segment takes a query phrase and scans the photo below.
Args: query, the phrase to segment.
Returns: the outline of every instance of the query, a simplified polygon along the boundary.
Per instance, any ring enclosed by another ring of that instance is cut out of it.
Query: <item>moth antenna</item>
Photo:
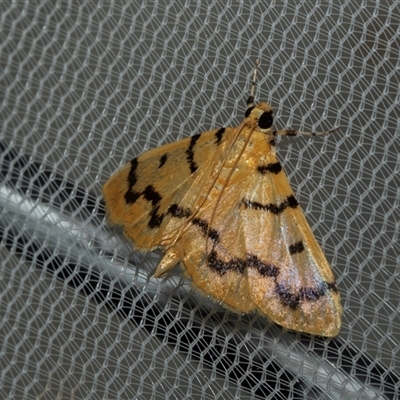
[[[260,62],[258,58],[255,63],[254,71],[253,76],[251,83],[251,87],[249,97],[247,101],[247,108],[253,107],[255,105],[254,102],[254,98],[256,86],[256,80],[258,69],[259,64]]]

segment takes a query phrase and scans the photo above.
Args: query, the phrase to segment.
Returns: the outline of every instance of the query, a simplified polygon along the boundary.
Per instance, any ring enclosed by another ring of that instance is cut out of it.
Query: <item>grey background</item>
[[[399,374],[400,319],[399,206],[399,9],[399,2],[242,2],[141,1],[127,2],[0,2],[0,105],[1,139],[28,160],[62,178],[85,191],[78,208],[59,202],[50,177],[36,201],[29,203],[33,188],[28,186],[19,200],[5,188],[17,189],[22,186],[24,168],[9,166],[20,178],[15,181],[4,179],[1,198],[2,260],[1,268],[0,387],[3,398],[246,398],[318,398],[396,398],[398,387],[385,394],[385,373],[378,376],[373,363],[380,363],[388,373]],[[195,293],[178,271],[162,282],[151,277],[160,253],[138,254],[118,232],[108,229],[102,215],[101,186],[116,168],[148,149],[220,126],[236,126],[242,118],[253,66],[256,58],[261,58],[257,96],[275,107],[275,127],[323,130],[340,125],[340,131],[321,139],[281,139],[277,152],[313,230],[336,274],[344,308],[343,327],[337,339],[329,340],[288,333],[258,315],[237,316]],[[135,310],[141,307],[142,322],[121,317],[117,310],[94,301],[95,290],[86,295],[49,272],[46,262],[37,265],[35,258],[47,246],[68,264],[75,256],[77,267],[96,269],[98,276],[113,275],[112,280],[137,289]],[[359,371],[341,369],[341,345],[355,347],[359,356],[371,358],[363,385],[358,380]],[[245,353],[248,367],[235,379],[216,357],[207,358],[205,349],[209,344],[239,363]],[[260,393],[259,387],[289,372],[293,375],[288,386]],[[42,244],[34,252],[11,238],[25,235]],[[96,200],[92,213],[81,215],[87,195]],[[194,326],[192,345],[183,352],[180,334],[190,336]],[[300,379],[317,390],[309,393],[295,385]],[[333,364],[327,355],[336,345],[339,361]],[[252,387],[241,385],[259,368]],[[165,330],[165,335],[152,335],[150,324]],[[282,367],[273,374],[268,368],[273,361]],[[145,304],[158,310],[150,319]],[[175,316],[165,327],[165,314]],[[93,242],[100,250],[92,255]],[[44,201],[51,209],[39,209]]]

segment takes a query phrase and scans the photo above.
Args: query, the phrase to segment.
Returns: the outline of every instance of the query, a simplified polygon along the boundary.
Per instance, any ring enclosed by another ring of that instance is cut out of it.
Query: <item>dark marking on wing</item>
[[[138,165],[138,161],[137,158],[135,158],[131,160],[131,167],[130,171],[128,175],[128,183],[130,187],[134,186],[136,183],[137,182],[136,171]]]
[[[162,198],[162,196],[156,191],[152,185],[148,185],[143,191],[142,194],[144,198],[152,203],[153,208],[157,206],[161,200]]]
[[[286,200],[279,204],[275,204],[271,203],[267,204],[264,204],[246,199],[242,200],[241,204],[243,204],[245,208],[249,208],[264,211],[268,211],[276,215],[278,215],[285,211],[286,208],[293,208],[293,209],[298,207],[298,203],[294,195],[290,195]]]
[[[297,309],[296,308],[300,302],[300,294],[297,294],[290,292],[290,290],[283,285],[281,284],[276,284],[275,291],[283,305],[284,305],[293,309]]]
[[[131,160],[131,169],[128,175],[128,183],[129,187],[125,195],[125,201],[129,204],[136,202],[139,197],[142,196],[147,200],[151,202],[153,207],[154,207],[159,203],[162,198],[160,194],[156,191],[152,185],[148,185],[142,192],[134,192],[133,187],[137,181],[136,173],[137,163],[137,159]]]
[[[132,204],[136,202],[137,200],[141,195],[141,193],[136,192],[131,189],[127,189],[129,190],[125,193],[124,197],[127,204]]]
[[[162,167],[163,167],[167,160],[168,159],[168,155],[166,154],[165,154],[160,158],[160,162],[158,168],[158,169]]]
[[[316,301],[321,297],[325,295],[328,290],[328,285],[324,282],[322,282],[320,286],[316,288],[309,287],[303,288],[301,290],[301,299],[303,299],[309,301]]]
[[[186,209],[174,203],[169,206],[168,211],[173,217],[180,218],[186,218],[190,216],[191,215],[191,211],[190,208],[186,208]]]
[[[219,257],[217,250],[212,250],[207,257],[207,263],[209,268],[214,272],[221,276],[231,272],[235,272],[241,274],[245,273],[246,268],[255,268],[261,277],[274,280],[275,286],[275,293],[284,306],[296,309],[299,304],[305,301],[316,301],[320,298],[328,294],[329,291],[334,292],[339,292],[335,282],[327,282],[323,281],[316,287],[308,287],[300,288],[297,292],[293,292],[285,285],[278,282],[278,278],[280,271],[279,267],[261,260],[255,255],[247,253],[245,261],[239,258],[232,258],[231,260],[225,261]]]
[[[298,294],[296,294],[291,292],[281,284],[276,284],[276,291],[283,305],[287,306],[294,309],[298,306],[298,304],[304,301],[318,301],[322,297],[326,295],[329,291],[336,292],[338,291],[337,287],[335,282],[327,282],[323,281],[316,287],[307,287],[301,288]]]
[[[298,132],[297,130],[286,130],[286,136],[295,136],[299,133]]]
[[[164,214],[158,214],[159,208],[159,204],[162,198],[162,196],[156,191],[152,185],[148,185],[142,192],[137,192],[133,191],[131,186],[125,194],[125,199],[127,203],[131,204],[137,201],[141,196],[152,204],[152,209],[150,213],[150,219],[148,223],[149,228],[153,229],[160,226],[164,218]]]
[[[214,250],[209,253],[207,257],[208,266],[215,272],[222,276],[229,272],[236,272],[243,275],[246,265],[245,261],[238,258],[233,258],[229,261],[225,261],[219,258],[218,257],[217,252]]]
[[[162,223],[165,216],[165,214],[158,214],[159,209],[159,205],[155,207],[154,206],[150,214],[150,219],[148,223],[148,227],[151,229],[158,228]]]
[[[137,159],[131,160],[131,168],[128,177],[128,183],[129,187],[124,196],[125,200],[128,204],[133,204],[142,196],[147,201],[151,203],[152,208],[149,215],[150,217],[148,224],[148,228],[152,229],[160,227],[166,215],[169,214],[174,217],[179,218],[188,218],[191,214],[191,210],[188,208],[184,208],[175,203],[170,205],[166,213],[159,213],[160,204],[162,197],[160,193],[156,191],[154,187],[151,185],[146,186],[141,192],[134,191],[133,186],[137,183],[136,171],[138,164]],[[164,156],[161,156],[160,163],[161,163]],[[165,154],[165,161],[168,158]]]
[[[202,219],[198,218],[195,218],[190,222],[194,225],[200,228],[203,234],[208,236],[215,244],[219,241],[219,233],[216,229],[212,228],[210,228],[208,222]]]
[[[338,292],[338,290],[335,282],[327,282],[323,281],[316,287],[305,287],[301,288],[297,294],[292,292],[282,284],[275,282],[276,286],[275,290],[281,301],[283,305],[295,309],[302,301],[316,301],[327,294],[330,291],[334,292]]]
[[[300,253],[305,249],[302,241],[299,241],[291,245],[289,245],[288,249],[290,254],[292,255]]]
[[[194,160],[194,148],[197,141],[200,137],[200,133],[196,135],[192,136],[189,142],[189,145],[186,151],[186,157],[191,173],[194,173],[198,168],[198,167]]]
[[[337,294],[338,290],[337,286],[335,282],[326,282],[327,288],[329,291],[336,292]]]
[[[224,132],[225,134],[225,129],[227,128],[222,127],[224,128],[220,128],[215,134],[215,144],[219,145],[221,143]]]
[[[279,273],[279,268],[272,264],[265,263],[259,259],[256,255],[247,254],[247,266],[253,268],[257,269],[257,270],[261,276],[266,277],[277,277]]]
[[[132,190],[132,188],[137,182],[136,169],[137,171],[138,161],[136,157],[135,159],[131,160],[131,167],[128,176],[128,189],[124,196],[126,203],[131,204],[135,202],[140,196],[141,194],[136,192]]]
[[[148,223],[148,228],[152,229],[160,227],[165,217],[169,214],[173,217],[182,219],[183,218],[188,218],[191,214],[191,210],[188,208],[184,208],[175,203],[170,205],[166,213],[159,213],[159,206],[154,206],[150,214],[150,219]]]
[[[281,172],[282,170],[281,164],[278,162],[274,163],[270,163],[265,165],[261,165],[257,167],[257,171],[261,173],[262,174],[270,173],[277,174]]]

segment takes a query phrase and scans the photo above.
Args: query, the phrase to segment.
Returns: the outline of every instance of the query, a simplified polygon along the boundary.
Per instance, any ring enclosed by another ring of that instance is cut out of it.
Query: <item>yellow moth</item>
[[[244,120],[239,126],[214,129],[146,152],[133,160],[118,171],[105,183],[103,190],[110,222],[123,226],[124,232],[138,249],[147,250],[161,248],[166,251],[155,272],[155,277],[160,277],[179,263],[196,288],[237,312],[246,313],[257,310],[285,328],[328,337],[337,335],[340,329],[342,309],[333,273],[303,214],[282,168],[276,157],[275,135],[295,135],[300,132],[289,130],[273,130],[273,110],[266,102],[254,103],[255,82],[258,64],[257,60]],[[320,135],[333,131],[301,134]]]

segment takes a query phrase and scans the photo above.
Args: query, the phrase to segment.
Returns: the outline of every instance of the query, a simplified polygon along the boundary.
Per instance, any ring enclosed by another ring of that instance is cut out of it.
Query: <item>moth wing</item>
[[[110,177],[103,187],[103,192],[110,221],[115,224],[123,226],[125,234],[134,241],[136,247],[145,250],[167,245],[185,223],[191,212],[212,183],[219,165],[225,144],[224,138],[229,136],[234,129],[230,128],[222,128],[210,131],[176,142],[159,147],[144,153],[131,161]]]
[[[328,337],[337,335],[340,329],[342,309],[339,295],[332,270],[313,234],[300,207],[295,199],[287,178],[283,170],[272,172],[265,168],[263,173],[252,173],[248,179],[243,194],[241,213],[247,252],[247,273],[250,296],[259,309],[275,322],[287,328]],[[278,161],[272,152],[262,159],[262,165],[277,165]]]
[[[246,244],[241,217],[238,211],[237,194],[240,189],[239,185],[228,186],[224,191],[223,203],[219,202],[217,210],[215,210],[220,192],[217,186],[212,189],[208,196],[208,201],[186,227],[184,234],[174,246],[174,252],[181,255],[180,258],[184,265],[186,274],[191,278],[194,286],[204,293],[223,303],[223,305],[237,312],[247,313],[255,310],[256,306],[250,296],[247,277],[245,273],[246,261],[245,262]],[[212,220],[212,225],[208,224]]]
[[[210,192],[208,204],[199,211],[198,218],[203,221],[211,221],[202,235],[207,235],[206,256],[200,254],[203,249],[199,246],[199,232],[192,223],[184,238],[187,253],[184,259],[186,269],[196,286],[207,289],[207,293],[220,300],[230,307],[243,312],[257,308],[275,322],[289,329],[325,336],[335,336],[340,331],[342,308],[333,273],[296,200],[286,176],[274,154],[262,136],[259,141],[255,132],[245,152],[238,161],[229,179],[229,183],[221,193],[218,185]]]

